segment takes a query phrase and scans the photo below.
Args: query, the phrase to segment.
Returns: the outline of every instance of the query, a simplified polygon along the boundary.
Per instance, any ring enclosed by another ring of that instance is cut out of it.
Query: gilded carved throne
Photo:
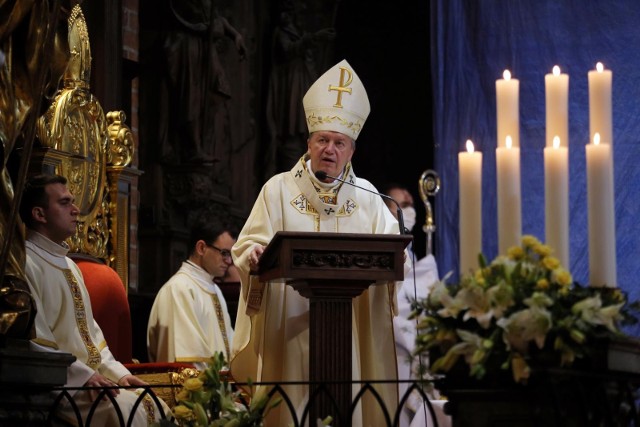
[[[37,125],[37,141],[31,158],[30,173],[54,173],[67,177],[69,190],[74,194],[80,212],[76,234],[69,239],[70,256],[75,259],[82,271],[91,296],[94,315],[101,327],[116,358],[125,363],[132,362],[131,320],[127,298],[129,279],[129,208],[131,183],[138,174],[136,170],[130,167],[134,151],[133,135],[125,123],[125,115],[123,111],[110,112],[105,115],[100,104],[90,91],[91,54],[87,27],[80,5],[75,5],[68,19],[68,36],[70,57],[61,86],[45,114],[39,118]]]

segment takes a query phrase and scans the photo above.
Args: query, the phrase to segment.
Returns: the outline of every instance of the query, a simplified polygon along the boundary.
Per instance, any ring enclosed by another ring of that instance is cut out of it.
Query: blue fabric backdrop
[[[431,0],[431,50],[434,105],[435,161],[443,186],[436,203],[437,240],[436,251],[441,274],[458,269],[458,189],[457,154],[464,149],[465,141],[470,138],[483,153],[483,250],[489,260],[497,255],[497,211],[495,187],[496,107],[495,82],[506,68],[520,81],[520,145],[521,149],[523,234],[532,234],[544,241],[544,190],[543,149],[545,145],[545,108],[544,77],[556,64],[569,75],[570,239],[570,269],[576,281],[587,284],[589,275],[588,256],[588,218],[586,208],[585,146],[589,139],[588,74],[599,60],[613,72],[613,122],[617,256],[617,274],[619,285],[633,299],[640,299],[640,228],[636,224],[640,207],[640,169],[636,166],[640,156],[640,4],[635,0],[612,1],[582,0],[487,0],[477,1],[455,0]],[[632,333],[639,335],[640,328],[633,328]]]

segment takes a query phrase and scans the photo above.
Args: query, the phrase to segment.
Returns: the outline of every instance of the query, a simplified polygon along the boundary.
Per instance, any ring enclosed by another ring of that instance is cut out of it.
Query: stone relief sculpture
[[[144,83],[141,87],[141,114],[144,122],[141,126],[141,136],[146,142],[153,141],[154,149],[144,148],[140,151],[141,169],[146,171],[140,182],[152,181],[159,188],[158,195],[141,195],[141,210],[148,203],[154,213],[150,218],[179,233],[189,228],[188,224],[214,210],[220,214],[223,210],[214,208],[218,203],[229,204],[232,198],[232,164],[238,148],[232,144],[237,141],[231,131],[231,108],[233,83],[238,80],[238,76],[229,74],[227,70],[248,69],[248,64],[239,64],[246,59],[248,51],[243,37],[232,23],[233,8],[224,9],[222,14],[217,8],[225,6],[216,0],[164,0],[156,4],[160,9],[157,19],[141,31],[141,62],[143,66]]]
[[[273,34],[271,58],[272,64],[268,90],[266,110],[269,135],[268,147],[264,162],[264,180],[278,172],[289,170],[306,150],[307,127],[302,104],[302,98],[310,86],[319,76],[318,66],[316,62],[317,50],[325,44],[335,39],[335,30],[331,28],[324,28],[312,33],[300,29],[296,7],[302,7],[302,3],[295,3],[290,0],[284,0],[281,5],[279,15],[279,22]]]
[[[241,61],[245,58],[246,48],[241,34],[222,16],[218,14],[214,0],[169,0],[171,28],[167,33],[164,42],[164,51],[166,55],[167,75],[169,94],[168,104],[161,107],[169,109],[170,120],[167,131],[162,137],[162,157],[167,161],[185,163],[205,163],[229,160],[219,158],[218,154],[225,151],[220,148],[229,144],[229,119],[226,103],[231,97],[229,84],[217,50],[217,44],[224,38],[232,39]]]

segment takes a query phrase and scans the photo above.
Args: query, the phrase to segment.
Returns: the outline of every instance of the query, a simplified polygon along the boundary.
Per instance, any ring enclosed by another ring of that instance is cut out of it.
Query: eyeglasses
[[[223,258],[232,259],[232,256],[230,250],[226,249],[221,249],[213,245],[206,243],[205,242],[206,246],[207,246],[218,251],[220,251],[219,252]]]

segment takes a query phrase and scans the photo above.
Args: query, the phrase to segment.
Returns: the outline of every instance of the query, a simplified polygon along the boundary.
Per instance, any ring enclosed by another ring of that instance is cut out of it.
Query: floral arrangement
[[[414,301],[412,318],[419,318],[416,354],[431,355],[430,373],[447,373],[462,359],[468,367],[470,376],[481,379],[491,372],[510,369],[516,383],[527,383],[532,365],[542,360],[555,366],[571,366],[577,358],[589,358],[596,339],[621,335],[620,325],[637,323],[638,303],[627,304],[625,293],[616,288],[584,287],[574,282],[571,275],[552,254],[552,249],[532,236],[524,236],[521,246],[511,248],[506,256],[499,256],[488,265],[483,255],[479,256],[480,268],[473,273],[463,275],[459,284],[446,284],[447,276],[433,288],[428,297],[421,301]]]
[[[259,387],[254,395],[245,395],[243,390],[234,390],[227,378],[223,373],[227,365],[224,354],[217,351],[212,357],[206,369],[195,378],[187,378],[176,397],[177,403],[172,409],[173,415],[178,424],[183,427],[263,427],[263,420],[272,408],[277,407],[281,402],[282,398],[270,397],[266,387]],[[316,420],[316,427],[330,426],[332,420],[331,415],[325,418]],[[176,425],[163,419],[159,427],[175,426]]]
[[[261,388],[252,396],[245,396],[241,390],[233,390],[231,385],[221,372],[227,365],[224,355],[220,352],[216,352],[205,370],[196,378],[189,378],[184,381],[182,390],[177,394],[177,405],[172,409],[175,419],[181,426],[190,427],[258,427],[263,425],[263,419],[270,409],[281,403],[280,398],[270,399],[265,388]]]

